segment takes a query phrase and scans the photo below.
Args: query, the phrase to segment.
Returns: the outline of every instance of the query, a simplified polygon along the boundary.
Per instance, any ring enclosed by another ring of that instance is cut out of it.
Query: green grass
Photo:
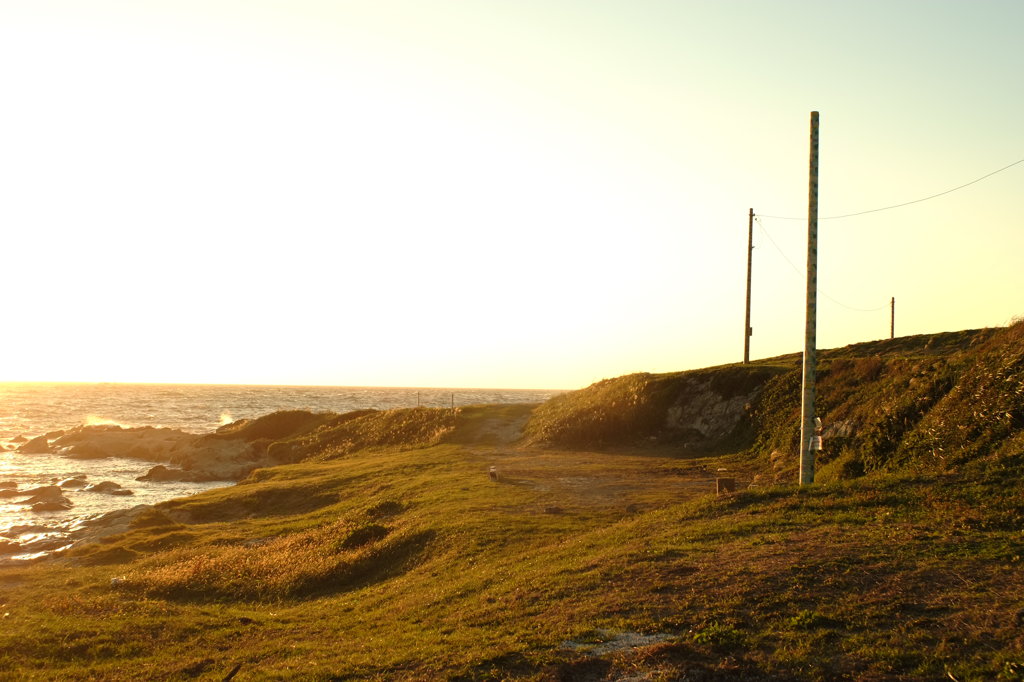
[[[1024,434],[1017,423],[1020,325],[1009,330],[918,338],[823,354],[822,404],[831,418],[857,423],[823,467],[815,487],[771,484],[792,469],[793,366],[785,359],[672,375],[633,375],[546,404],[288,417],[249,424],[253,437],[269,438],[281,431],[288,454],[305,460],[257,471],[241,484],[162,504],[137,518],[129,531],[34,565],[0,566],[0,679],[222,679],[239,665],[237,679],[584,680],[760,679],[765,680],[905,679],[1024,680]],[[663,435],[654,416],[687,398],[682,385],[727,399],[756,392],[749,419],[724,441],[743,445],[735,449],[695,448]],[[619,420],[598,451],[569,445],[602,415]],[[953,451],[947,460],[936,460],[914,449],[927,428]],[[714,478],[735,477],[741,492],[715,497]],[[971,411],[1011,416],[979,425]]]
[[[332,462],[289,465],[259,472],[254,481],[160,506],[131,532],[79,550],[65,560],[2,570],[4,623],[0,676],[26,678],[180,679],[223,676],[238,663],[249,678],[362,679],[580,679],[645,671],[657,679],[676,679],[684,673],[794,679],[901,678],[1012,679],[1024,651],[1020,623],[1024,611],[1023,538],[1012,514],[1019,513],[1020,469],[1004,472],[1000,482],[979,473],[875,476],[807,489],[772,487],[715,498],[701,474],[721,460],[680,460],[602,453],[532,451],[446,445],[410,451],[372,452]],[[254,491],[277,489],[287,483],[301,489],[330,488],[335,495],[309,507],[289,497],[293,512],[250,513]],[[596,655],[565,643],[594,641],[595,633],[661,634],[663,642]],[[97,552],[123,553],[125,561],[95,562]],[[494,485],[485,473],[494,462],[506,479]]]

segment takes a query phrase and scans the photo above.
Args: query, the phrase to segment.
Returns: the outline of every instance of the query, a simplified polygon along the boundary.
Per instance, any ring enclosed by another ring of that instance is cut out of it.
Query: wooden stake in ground
[[[892,296],[890,304],[891,309],[890,324],[890,339],[894,339],[895,310],[895,298]]]
[[[744,353],[743,364],[749,364],[750,360],[751,312],[751,286],[752,264],[752,229],[754,214],[752,207],[748,215],[748,255],[747,262],[746,295],[744,345]]]

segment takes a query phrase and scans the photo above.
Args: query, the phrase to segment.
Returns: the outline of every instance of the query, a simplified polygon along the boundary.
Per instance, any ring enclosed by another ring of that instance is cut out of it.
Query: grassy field
[[[1,679],[223,680],[299,679],[526,680],[1024,680],[1024,441],[1013,396],[1020,374],[1019,329],[1010,328],[1002,342],[989,333],[858,351],[842,350],[825,359],[822,383],[825,413],[858,426],[837,443],[818,486],[799,488],[785,482],[792,465],[777,454],[789,441],[791,358],[774,359],[750,368],[724,368],[722,376],[633,375],[543,406],[501,406],[378,413],[322,422],[320,429],[281,439],[282,458],[303,460],[259,471],[235,486],[160,505],[137,518],[132,530],[34,565],[0,567],[0,675]],[[714,443],[699,443],[688,430],[666,430],[644,410],[667,410],[679,399],[672,376],[726,397],[758,392],[736,430]],[[935,462],[912,435],[926,429],[948,446],[947,457]],[[1011,415],[972,433],[963,406]],[[595,440],[580,420],[621,420]],[[735,478],[740,492],[715,496],[716,477]]]

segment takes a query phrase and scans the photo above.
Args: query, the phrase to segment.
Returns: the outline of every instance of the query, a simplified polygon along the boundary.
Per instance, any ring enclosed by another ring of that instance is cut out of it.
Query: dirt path
[[[731,466],[728,460],[736,457],[697,459],[681,459],[634,455],[572,451],[558,451],[527,449],[495,449],[476,453],[484,468],[494,467],[501,484],[527,487],[539,493],[537,502],[555,507],[616,508],[634,511],[646,510],[702,495],[715,494],[717,477],[732,477],[736,479],[737,489],[746,488],[752,477],[751,473]]]

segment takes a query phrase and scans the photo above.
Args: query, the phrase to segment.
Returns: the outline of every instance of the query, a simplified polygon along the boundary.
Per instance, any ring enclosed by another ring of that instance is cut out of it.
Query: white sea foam
[[[122,428],[131,428],[132,425],[119,422],[115,420],[97,416],[95,415],[87,415],[83,423],[85,426],[106,426],[104,425],[118,426]]]

